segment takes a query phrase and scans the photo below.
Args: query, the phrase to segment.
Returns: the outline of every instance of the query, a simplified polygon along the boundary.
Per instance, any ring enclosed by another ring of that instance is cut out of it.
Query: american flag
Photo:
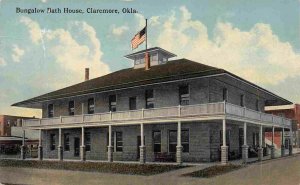
[[[135,49],[141,44],[145,41],[146,37],[146,27],[145,27],[135,35],[131,41],[131,44],[132,50]]]

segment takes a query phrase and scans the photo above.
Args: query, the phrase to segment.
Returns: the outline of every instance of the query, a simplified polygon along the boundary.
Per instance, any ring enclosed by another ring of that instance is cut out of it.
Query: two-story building
[[[14,106],[42,109],[43,118],[38,120],[24,120],[24,129],[35,129],[40,130],[39,158],[95,160],[122,161],[139,161],[143,163],[148,161],[173,160],[178,163],[185,162],[221,161],[225,164],[231,159],[242,157],[247,162],[249,147],[258,147],[258,158],[262,160],[264,141],[264,130],[272,130],[289,131],[291,127],[291,121],[285,118],[264,113],[264,106],[292,104],[291,102],[225,70],[205,65],[185,59],[169,60],[175,55],[159,47],[155,47],[124,56],[134,61],[134,67],[121,70],[93,79],[14,104]],[[149,60],[150,68],[144,66]],[[144,58],[147,51],[149,58]],[[274,147],[271,152],[274,158]]]

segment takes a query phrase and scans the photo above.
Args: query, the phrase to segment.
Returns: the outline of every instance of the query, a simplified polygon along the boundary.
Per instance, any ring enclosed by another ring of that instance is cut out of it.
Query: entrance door
[[[80,152],[80,138],[79,137],[75,137],[74,140],[74,156],[79,156]]]

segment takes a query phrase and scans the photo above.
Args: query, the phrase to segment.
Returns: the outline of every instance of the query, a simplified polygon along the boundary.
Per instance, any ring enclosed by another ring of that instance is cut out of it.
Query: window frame
[[[182,150],[183,153],[190,153],[190,130],[187,128],[182,128],[181,131],[181,146],[183,147]],[[168,153],[172,153],[176,153],[177,139],[177,130],[168,130]],[[176,142],[173,142],[171,144],[170,140],[170,134],[171,132],[175,132],[176,134]],[[186,132],[187,131],[188,133],[188,140],[187,142],[183,142],[182,139],[182,132]],[[173,152],[174,151],[170,151],[170,147],[171,149],[170,145],[172,144],[173,146],[175,143],[176,147],[175,145],[175,151]],[[188,146],[187,149],[188,147],[187,151],[184,151],[184,145],[186,145]]]
[[[228,100],[228,90],[225,86],[222,90],[222,94],[223,98],[222,96],[223,100],[223,101],[227,102]]]
[[[116,94],[111,94],[113,95],[109,95],[108,99],[109,101],[109,111],[114,112],[118,111],[117,110],[117,95]],[[113,101],[115,102],[111,101],[111,97],[115,97],[115,101]]]
[[[133,97],[129,97],[129,110],[137,110],[137,97],[135,96],[131,96]],[[135,100],[135,105],[134,106],[136,107],[132,108],[131,100],[135,99],[133,100]]]
[[[68,133],[64,133],[64,151],[70,151],[70,134]]]
[[[54,116],[54,104],[52,103],[50,104],[48,104],[47,107],[47,114],[48,118],[53,118]],[[50,110],[50,106],[52,106],[52,110]]]
[[[90,114],[94,114],[95,112],[95,98],[89,98],[88,101],[87,109],[88,109],[87,113]],[[90,104],[90,103],[92,99],[93,104]]]
[[[74,100],[70,100],[68,104],[68,108],[69,116],[71,116],[75,115],[75,101]],[[70,106],[70,103],[73,102],[73,107]]]
[[[90,152],[92,147],[91,146],[91,132],[85,132],[84,134],[84,138],[85,150],[86,152]]]
[[[54,151],[56,148],[56,134],[52,133],[50,135],[50,146],[49,144],[50,148],[50,151]]]
[[[161,153],[162,149],[161,151],[161,144],[162,146],[161,142],[162,144],[161,138],[162,140],[162,135],[161,130],[155,130],[152,132],[152,136],[153,148],[153,152],[156,153]],[[161,134],[160,135],[160,139],[159,137],[160,142],[155,142],[154,138],[154,134],[157,133]],[[159,151],[155,151],[155,147],[156,149],[155,145],[159,145]]]
[[[246,95],[242,94],[240,96],[240,105],[241,107],[245,107],[245,96]]]
[[[148,109],[155,108],[155,98],[154,89],[146,89],[145,92],[145,108]],[[150,92],[148,91],[152,91],[152,97],[148,97],[149,93],[146,92]],[[151,105],[153,106],[150,106]]]
[[[115,145],[115,152],[123,152],[123,135],[122,131],[116,131],[114,135],[115,137],[115,143],[114,141]],[[118,140],[118,134],[122,135],[121,136],[121,140]],[[121,142],[121,146],[120,144]]]
[[[186,85],[180,85],[178,89],[179,99],[179,105],[184,105],[182,106],[186,105],[190,105],[190,85],[188,84],[184,84]],[[187,88],[188,93],[185,94],[181,93],[182,89],[181,91],[181,88]],[[183,103],[185,101],[188,103]]]

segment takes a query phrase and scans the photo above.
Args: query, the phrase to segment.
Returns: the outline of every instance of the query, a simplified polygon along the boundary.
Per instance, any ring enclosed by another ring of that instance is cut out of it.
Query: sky
[[[41,110],[11,107],[11,104],[84,81],[84,68],[89,67],[91,79],[122,69],[132,67],[132,62],[124,57],[124,55],[146,48],[144,44],[134,51],[131,50],[130,41],[136,33],[145,26],[145,19],[148,18],[148,47],[158,46],[176,54],[178,58],[185,58],[216,67],[222,68],[259,85],[295,103],[300,103],[300,0],[229,0],[225,1],[209,0],[190,0],[186,1],[178,0],[151,0],[91,0],[87,1],[47,0],[0,0],[0,114],[41,117]],[[83,9],[86,13],[16,13],[17,8],[24,9],[35,8],[39,9],[56,8]],[[117,9],[120,14],[92,14],[86,12],[86,8],[103,9]],[[135,9],[138,13],[122,13],[123,8]]]

